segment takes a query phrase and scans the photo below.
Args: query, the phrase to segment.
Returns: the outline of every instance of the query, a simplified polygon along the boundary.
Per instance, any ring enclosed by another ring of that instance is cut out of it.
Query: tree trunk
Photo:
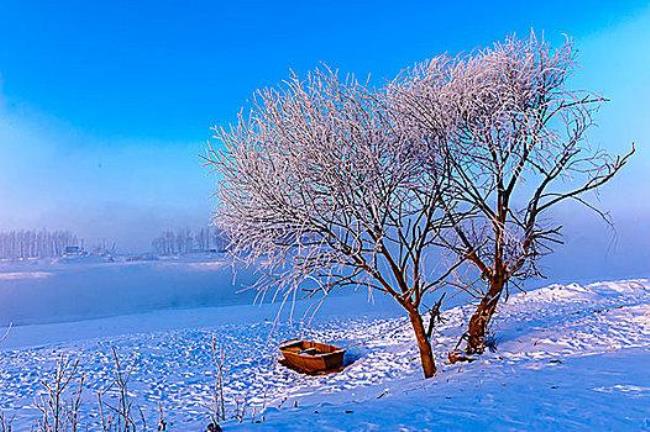
[[[431,346],[430,342],[426,335],[426,333],[421,316],[417,310],[409,310],[409,318],[413,328],[418,345],[423,372],[425,378],[430,378],[434,376],[436,372],[436,368]]]
[[[496,309],[500,296],[505,285],[505,280],[498,278],[490,283],[490,288],[479,304],[475,312],[470,319],[467,333],[468,339],[466,352],[469,354],[482,354],[485,349],[485,336],[487,331],[487,327]]]

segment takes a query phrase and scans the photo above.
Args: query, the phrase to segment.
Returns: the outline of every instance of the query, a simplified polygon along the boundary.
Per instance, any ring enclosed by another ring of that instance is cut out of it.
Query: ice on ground
[[[35,271],[33,272],[6,272],[0,273],[0,280],[7,281],[19,280],[42,279],[52,276],[52,273],[45,272],[41,271]]]
[[[106,386],[110,378],[110,350],[113,346],[135,366],[132,381],[136,402],[153,414],[160,402],[166,408],[172,430],[198,430],[205,420],[214,374],[211,365],[210,342],[214,336],[227,354],[226,398],[230,407],[247,401],[247,419],[243,424],[229,424],[234,429],[300,430],[312,423],[324,430],[379,430],[382,424],[393,430],[453,429],[489,426],[494,429],[550,429],[577,430],[589,427],[636,430],[650,427],[650,415],[639,408],[648,405],[650,381],[644,363],[650,360],[650,281],[644,279],[580,285],[555,285],[512,296],[501,306],[493,329],[498,349],[469,364],[446,365],[444,355],[455,346],[473,309],[469,306],[451,308],[444,313],[445,322],[436,329],[434,346],[440,371],[434,380],[422,381],[417,351],[408,321],[403,318],[345,318],[327,321],[311,327],[251,318],[237,324],[202,324],[190,327],[7,350],[0,354],[0,409],[15,415],[17,423],[26,425],[34,415],[33,398],[40,390],[40,382],[53,368],[60,355],[80,358],[89,388],[88,408],[92,408],[94,392]],[[298,336],[317,339],[347,347],[347,368],[339,374],[313,377],[300,375],[277,364],[278,342]],[[609,415],[589,420],[585,413],[598,414],[601,410]],[[236,315],[239,307],[232,307],[228,313]]]

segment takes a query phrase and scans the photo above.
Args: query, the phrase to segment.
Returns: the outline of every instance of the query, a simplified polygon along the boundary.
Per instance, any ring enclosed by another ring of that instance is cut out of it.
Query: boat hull
[[[332,345],[324,344],[312,341],[306,341],[301,340],[286,342],[279,347],[284,359],[283,363],[292,368],[305,373],[324,373],[337,371],[342,369],[345,350],[339,348]]]

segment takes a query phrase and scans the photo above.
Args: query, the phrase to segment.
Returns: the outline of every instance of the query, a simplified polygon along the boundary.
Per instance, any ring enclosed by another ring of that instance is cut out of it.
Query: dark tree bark
[[[490,282],[490,288],[487,293],[482,299],[469,322],[467,334],[467,343],[466,352],[469,354],[483,354],[485,347],[485,336],[487,332],[487,328],[496,310],[497,304],[505,285],[503,278]]]
[[[433,355],[431,345],[426,333],[421,315],[415,310],[409,310],[409,318],[417,341],[423,372],[425,378],[430,378],[434,376],[437,370],[435,365],[435,361]]]

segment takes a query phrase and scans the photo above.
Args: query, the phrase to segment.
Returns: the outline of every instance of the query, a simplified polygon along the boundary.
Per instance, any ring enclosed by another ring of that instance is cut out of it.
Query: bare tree
[[[4,412],[0,411],[0,432],[11,432],[14,430],[13,427],[13,422],[14,418],[12,417],[8,417]]]
[[[4,329],[0,335],[0,344],[2,343],[9,338],[13,325],[14,324],[10,323],[9,324],[6,329]]]
[[[175,233],[169,230],[166,231],[152,241],[152,247],[154,252],[159,255],[181,255],[196,252],[201,252],[222,251],[226,242],[223,237],[222,233],[214,227],[207,227],[193,232],[187,228],[179,230]]]
[[[453,224],[454,240],[448,246],[474,265],[485,284],[478,307],[471,318],[466,336],[468,353],[480,353],[484,350],[487,327],[504,292],[529,278],[542,275],[538,264],[541,257],[551,252],[555,244],[562,243],[561,226],[546,217],[551,209],[566,201],[574,201],[592,210],[609,222],[608,215],[585,197],[585,193],[596,190],[614,177],[628,161],[635,149],[622,156],[613,156],[587,143],[586,133],[593,124],[593,116],[605,99],[592,93],[568,89],[567,81],[574,64],[574,51],[569,40],[556,51],[532,32],[528,39],[522,40],[513,37],[488,49],[469,56],[455,58],[439,57],[410,69],[388,87],[392,110],[398,112],[416,142],[425,144],[427,154],[443,152],[447,155],[450,186],[447,190],[461,205],[446,206],[447,213]]]
[[[41,432],[77,432],[79,428],[79,414],[85,377],[80,371],[79,360],[66,359],[63,355],[57,361],[54,374],[51,380],[43,380],[42,385],[45,390],[45,394],[36,400],[35,405],[41,414],[41,419],[37,422],[36,431]],[[77,388],[71,400],[66,399],[68,388],[77,380]]]
[[[13,428],[13,423],[14,417],[9,417],[0,409],[0,432],[12,432]],[[4,342],[8,337],[12,327],[11,322],[2,335],[0,335],[0,344]]]
[[[131,365],[125,365],[119,355],[115,347],[111,347],[111,351],[113,363],[113,379],[110,386],[105,390],[97,393],[100,419],[103,432],[136,432],[138,428],[135,418],[132,396],[129,390],[129,382],[133,372],[137,364],[135,358],[131,360]],[[105,395],[108,393],[113,394],[117,400],[113,404],[107,401]],[[141,411],[141,430],[147,430],[146,422]]]
[[[213,335],[211,342],[211,359],[214,375],[214,381],[211,387],[211,400],[207,407],[211,424],[218,425],[226,420],[226,405],[224,391],[225,352],[222,347],[218,347],[216,337]]]
[[[46,258],[57,257],[64,254],[66,247],[71,246],[78,246],[84,243],[74,234],[67,231],[55,231],[53,232],[45,230],[38,231],[30,230],[0,232],[0,259],[15,259]]]
[[[229,129],[217,129],[217,137],[224,146],[223,150],[208,149],[207,162],[222,176],[216,222],[230,240],[228,251],[247,264],[256,265],[268,271],[269,277],[261,279],[257,286],[263,293],[274,285],[276,294],[291,299],[300,286],[306,293],[327,295],[334,288],[360,286],[389,295],[405,309],[415,334],[425,377],[434,376],[436,369],[431,347],[420,313],[423,298],[438,286],[459,263],[431,257],[445,222],[438,208],[444,180],[436,170],[424,169],[418,155],[401,135],[392,116],[378,97],[353,78],[341,80],[334,71],[314,71],[303,81],[293,75],[283,88],[261,91],[249,116],[240,115],[239,123]]]

